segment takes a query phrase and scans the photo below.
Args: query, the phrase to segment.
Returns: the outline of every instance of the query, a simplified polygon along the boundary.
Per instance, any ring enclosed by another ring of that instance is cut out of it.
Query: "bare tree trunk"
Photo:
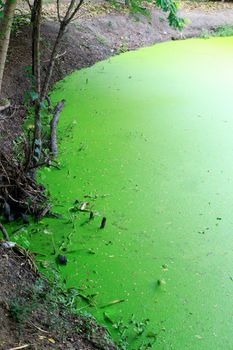
[[[63,19],[61,20],[59,12],[59,0],[57,0],[57,4],[58,18],[60,22],[60,28],[55,42],[53,48],[51,55],[49,64],[46,73],[46,75],[41,94],[41,100],[43,101],[45,98],[48,92],[51,79],[56,58],[57,51],[62,38],[66,29],[69,24],[73,19],[77,13],[84,2],[84,0],[79,0],[77,4],[75,6],[75,0],[71,0],[67,11]]]
[[[41,110],[40,101],[38,100],[36,101],[35,110],[35,127],[34,131],[33,150],[33,160],[32,158],[33,164],[38,164],[41,156],[42,144],[42,140],[41,136],[42,132],[42,125]]]
[[[31,9],[31,24],[33,24],[35,16],[35,13],[37,0],[34,0],[33,4],[30,9]],[[30,0],[28,0],[28,3],[30,3]]]
[[[49,65],[43,86],[42,91],[41,90],[41,85],[40,80],[38,82],[38,75],[35,75],[36,83],[38,89],[37,91],[39,95],[35,107],[35,127],[34,131],[33,152],[33,164],[35,165],[39,163],[41,155],[42,147],[42,128],[41,107],[41,103],[46,97],[48,90],[53,70],[56,55],[60,40],[64,32],[61,28],[56,39],[50,59]],[[40,45],[39,39],[38,42],[38,47],[35,48],[34,58],[35,60],[34,62],[37,64],[35,57],[37,54],[37,59],[39,59],[37,53],[39,49]],[[36,73],[40,72],[40,66],[35,65],[34,70],[37,66],[38,72]],[[36,21],[36,13],[34,19]],[[40,74],[39,77],[40,78]]]
[[[48,92],[49,88],[49,86],[53,72],[54,64],[55,64],[56,56],[59,46],[61,40],[63,36],[66,26],[65,26],[61,24],[60,27],[58,34],[56,38],[50,58],[49,64],[47,69],[46,71],[46,75],[45,79],[41,93],[41,100],[43,101],[45,98]]]
[[[38,98],[40,96],[41,88],[41,72],[40,53],[40,49],[41,31],[41,27],[42,5],[42,0],[35,0],[33,5],[32,16],[32,23],[33,27],[32,34],[32,73],[34,78],[35,90],[38,94]]]
[[[5,68],[6,58],[9,44],[11,29],[14,15],[15,7],[16,9],[17,0],[6,0],[4,8],[4,12],[3,17],[0,21],[0,96],[1,94],[2,87],[4,68]]]
[[[33,52],[34,73],[35,77],[39,78],[37,81],[38,92],[40,92],[38,99],[36,102],[35,113],[35,126],[33,146],[33,162],[34,166],[38,164],[40,160],[42,148],[42,141],[41,136],[42,130],[41,103],[45,100],[48,93],[54,66],[57,56],[57,52],[62,38],[68,25],[73,19],[77,13],[84,2],[84,0],[77,0],[78,2],[76,4],[76,0],[71,0],[65,15],[62,20],[60,14],[59,0],[57,0],[57,6],[58,18],[60,23],[60,27],[52,50],[44,81],[41,87],[40,76],[38,72],[40,73],[40,59],[39,55],[40,45],[40,32],[41,12],[42,0],[34,0],[34,7],[32,16],[32,20],[34,24],[34,34],[37,35],[37,42],[32,45],[35,45]],[[31,38],[35,41],[35,35]],[[57,150],[55,149],[54,153],[57,153]]]
[[[35,124],[33,144],[33,163],[35,164],[39,162],[41,154],[42,146],[42,140],[41,136],[42,130],[41,109],[40,104],[41,82],[41,69],[40,50],[41,30],[42,8],[42,0],[34,0],[32,11],[31,19],[32,25],[32,74],[34,79],[33,83],[35,91],[38,95],[37,99],[35,102]]]
[[[54,115],[50,125],[51,125],[51,131],[50,142],[50,146],[53,157],[57,157],[58,153],[57,136],[57,125],[59,121],[60,114],[64,106],[65,100],[63,100],[57,104],[54,110]]]

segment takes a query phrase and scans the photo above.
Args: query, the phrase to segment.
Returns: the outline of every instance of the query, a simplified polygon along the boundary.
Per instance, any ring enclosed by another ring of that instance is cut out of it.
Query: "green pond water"
[[[44,169],[40,177],[51,193],[55,212],[63,213],[63,220],[45,219],[39,224],[31,227],[17,239],[30,242],[30,249],[45,254],[44,260],[48,267],[44,272],[49,273],[49,268],[57,268],[67,287],[81,288],[83,295],[95,294],[95,306],[91,307],[82,299],[78,297],[77,309],[92,313],[100,322],[105,323],[115,338],[119,340],[119,333],[113,327],[108,317],[122,329],[122,325],[128,325],[127,334],[130,349],[147,349],[146,344],[151,343],[152,349],[199,350],[233,350],[233,165],[233,38],[214,38],[207,40],[197,39],[161,44],[115,57],[73,74],[58,84],[52,95],[54,102],[66,98],[66,105],[59,124],[61,170]],[[96,215],[93,221],[88,221],[89,214],[71,211],[75,200],[90,202]],[[65,254],[69,260],[67,266],[57,266],[53,253],[54,245],[58,254]],[[135,322],[150,320],[145,332],[138,337],[141,328],[130,323],[133,313]],[[105,229],[99,229],[103,215],[108,219]],[[125,301],[102,307],[116,299]]]

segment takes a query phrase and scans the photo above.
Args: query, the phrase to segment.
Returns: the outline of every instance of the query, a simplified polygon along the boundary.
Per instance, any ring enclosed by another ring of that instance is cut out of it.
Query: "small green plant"
[[[122,43],[117,50],[118,55],[119,54],[124,53],[130,50],[129,49],[129,48],[127,43]]]
[[[140,321],[136,321],[133,315],[132,318],[130,322],[133,326],[133,329],[136,335],[138,336],[142,335],[145,331],[149,323],[149,319],[147,319]]]
[[[128,343],[128,335],[126,333],[127,329],[128,331],[129,326],[122,321],[124,320],[121,320],[113,324],[113,328],[116,330],[117,330],[119,337],[118,345],[121,350],[126,350],[129,344]]]
[[[201,38],[206,39],[210,38],[211,34],[208,29],[203,29],[200,35]]]
[[[200,35],[201,38],[208,39],[211,37],[224,37],[233,36],[233,26],[227,25],[223,25],[225,26],[220,26],[211,31],[207,29],[203,29]]]
[[[103,35],[97,34],[96,37],[97,41],[101,44],[103,44],[103,45],[107,43],[107,41],[105,37]]]
[[[17,323],[22,324],[25,319],[26,319],[28,315],[28,311],[26,307],[23,305],[17,300],[15,300],[17,299],[13,300],[9,303],[9,307],[10,313],[12,317]]]
[[[148,329],[150,321],[148,318],[143,320],[139,321],[135,319],[135,315],[133,315],[129,321],[124,322],[122,319],[114,323],[112,319],[109,318],[108,314],[106,318],[106,312],[104,316],[106,322],[112,324],[113,329],[117,330],[118,336],[118,341],[117,346],[118,344],[119,349],[124,350],[128,349],[128,345],[133,343],[138,346],[133,349],[142,350],[151,349],[157,338],[157,333],[153,331],[149,331]],[[142,334],[144,336],[141,338]]]
[[[222,37],[233,36],[233,26],[229,25],[224,25],[226,26],[221,26],[215,29],[214,32],[214,36]]]
[[[29,26],[31,22],[30,18],[30,14],[26,14],[21,12],[20,10],[16,10],[16,13],[13,20],[12,28],[12,32],[16,33],[16,35],[19,34],[19,33],[23,27],[28,26]]]
[[[39,305],[35,300],[28,302],[26,298],[23,298],[19,299],[14,299],[9,302],[9,310],[12,318],[16,321],[19,326],[19,331],[21,331],[25,323],[29,318],[32,313]]]
[[[6,106],[10,104],[10,101],[6,98],[0,98],[0,106]]]

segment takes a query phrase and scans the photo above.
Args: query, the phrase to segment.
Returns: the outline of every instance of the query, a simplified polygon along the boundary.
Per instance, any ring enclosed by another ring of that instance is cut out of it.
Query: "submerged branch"
[[[51,151],[54,157],[56,157],[58,154],[57,135],[57,125],[59,121],[60,114],[64,106],[65,102],[65,100],[61,100],[56,106],[54,110],[54,114],[53,118],[51,122],[51,136],[50,141]]]

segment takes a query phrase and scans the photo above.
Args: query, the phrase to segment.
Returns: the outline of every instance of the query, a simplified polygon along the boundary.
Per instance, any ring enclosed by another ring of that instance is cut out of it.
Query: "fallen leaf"
[[[48,341],[53,344],[57,343],[56,342],[53,338],[48,338]]]

